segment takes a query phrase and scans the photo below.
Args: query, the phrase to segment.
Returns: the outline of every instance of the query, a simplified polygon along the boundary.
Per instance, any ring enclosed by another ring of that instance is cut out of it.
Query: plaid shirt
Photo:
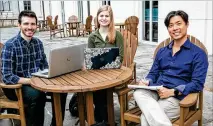
[[[15,84],[19,81],[20,77],[31,78],[31,73],[37,72],[40,68],[42,70],[48,68],[48,64],[46,58],[46,56],[44,52],[44,48],[42,42],[37,38],[35,38],[33,37],[30,42],[28,42],[21,37],[20,32],[19,34],[6,42],[2,50],[2,56],[1,54],[2,64],[2,68],[3,82],[7,84]]]

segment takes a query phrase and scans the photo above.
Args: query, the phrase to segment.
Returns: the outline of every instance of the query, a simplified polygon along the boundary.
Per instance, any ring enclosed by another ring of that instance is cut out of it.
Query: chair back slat
[[[95,30],[98,28],[97,17],[95,17],[94,20],[94,25],[95,27],[94,26]]]
[[[85,29],[87,32],[92,32],[92,21],[93,17],[94,16],[90,15],[86,18],[86,22]]]
[[[121,65],[128,67],[134,62],[134,57],[136,53],[138,42],[136,36],[131,33],[130,31],[126,30],[122,30],[121,33],[123,37],[124,43],[124,51],[123,64]]]
[[[69,17],[68,20],[70,22],[77,22],[78,20],[77,16],[73,15]]]
[[[133,32],[133,36],[134,34],[138,40],[138,30],[139,18],[135,16],[131,16],[126,19],[124,25],[125,23],[125,29],[129,30],[132,34]]]

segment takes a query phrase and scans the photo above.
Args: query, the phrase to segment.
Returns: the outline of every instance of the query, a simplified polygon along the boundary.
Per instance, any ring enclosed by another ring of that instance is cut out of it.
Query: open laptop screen
[[[118,47],[115,47],[111,48],[86,48],[84,49],[85,61],[85,65],[86,69],[105,69],[120,68],[121,65],[119,53],[119,49]]]

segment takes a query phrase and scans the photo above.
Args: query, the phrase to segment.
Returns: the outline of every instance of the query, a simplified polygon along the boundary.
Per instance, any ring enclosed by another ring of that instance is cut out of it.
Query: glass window
[[[10,5],[11,1],[0,1],[0,11],[11,11],[11,9]]]
[[[111,5],[111,4],[110,0],[104,0],[103,3],[103,5]]]
[[[144,31],[145,31],[144,34],[144,39],[149,41],[150,40],[149,36],[151,30],[152,32],[152,40],[153,42],[157,42],[158,40],[158,1],[153,1],[152,4],[153,2],[152,7],[152,22],[150,22],[150,6],[150,1],[145,1],[144,5],[145,4],[144,8],[145,6],[144,10],[145,8],[144,12],[145,12],[144,18],[145,22],[144,20],[145,25],[143,26],[145,26]],[[150,26],[150,23],[152,24],[152,31],[149,26]]]
[[[31,1],[23,1],[24,3],[24,10],[31,10]]]

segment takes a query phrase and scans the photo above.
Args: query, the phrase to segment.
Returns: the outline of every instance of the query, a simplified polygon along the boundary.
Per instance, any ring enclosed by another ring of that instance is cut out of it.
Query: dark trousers
[[[105,90],[99,90],[94,92],[93,95],[93,99],[95,107],[94,113],[95,117],[95,121],[97,122],[101,122],[103,121],[107,122],[108,121],[107,106],[107,90],[103,89]]]
[[[62,93],[60,94],[61,102],[60,100],[61,104],[62,118],[62,120],[64,120],[65,112],[66,103],[67,93]],[[53,115],[52,119],[51,126],[56,126],[55,112],[54,107],[54,102],[53,97],[51,98],[52,100],[52,109]],[[52,97],[52,93],[50,94]]]
[[[46,100],[46,96],[45,93],[35,89],[28,85],[23,85],[22,88],[22,92],[24,104],[28,105],[25,107],[25,111],[26,125],[29,126],[43,126],[44,122],[44,109]],[[4,92],[8,99],[17,101],[17,97],[14,89],[3,89]]]

